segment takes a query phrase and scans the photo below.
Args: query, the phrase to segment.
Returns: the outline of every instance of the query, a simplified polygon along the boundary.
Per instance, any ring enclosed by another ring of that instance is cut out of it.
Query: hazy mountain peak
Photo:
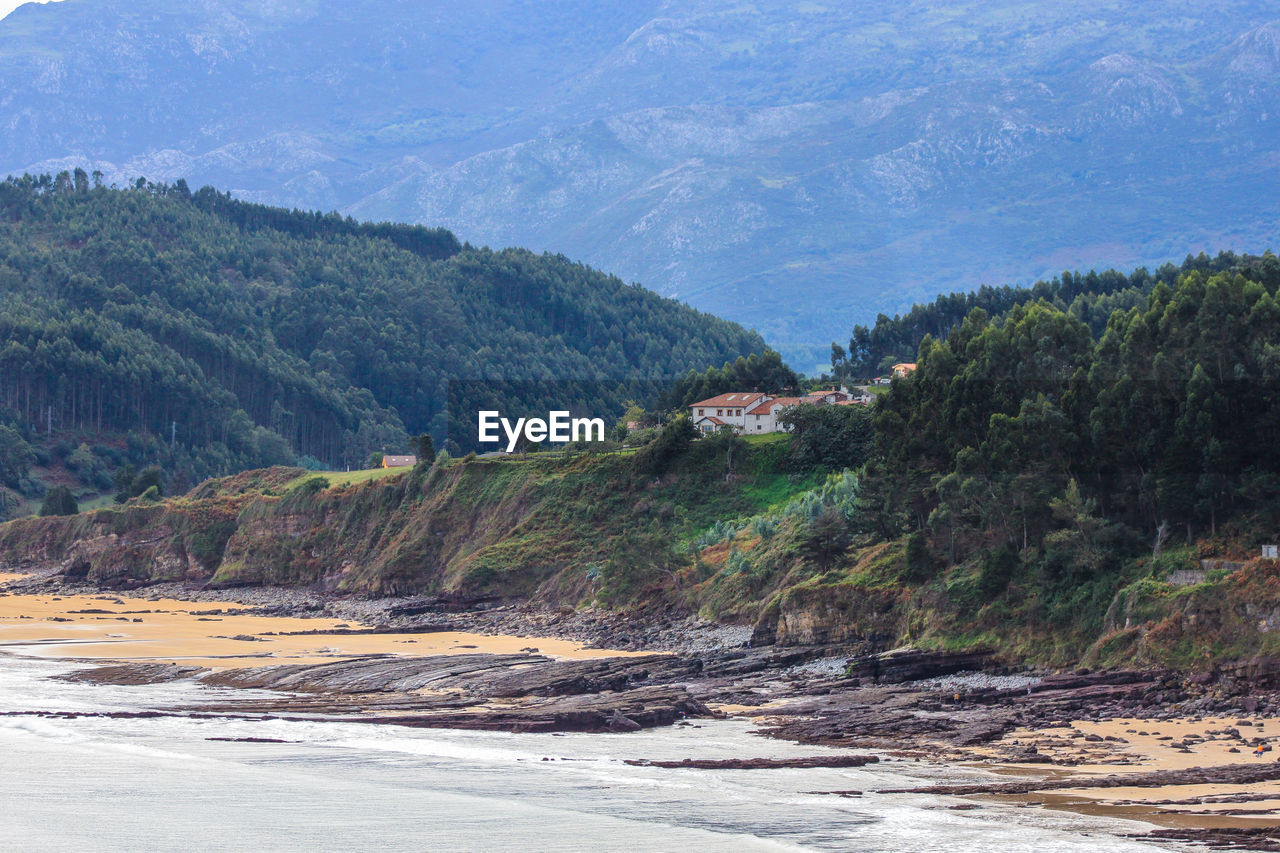
[[[1234,74],[1261,80],[1269,78],[1274,79],[1280,72],[1280,21],[1272,21],[1247,32],[1238,38],[1229,48],[1229,52],[1232,56],[1229,67]]]

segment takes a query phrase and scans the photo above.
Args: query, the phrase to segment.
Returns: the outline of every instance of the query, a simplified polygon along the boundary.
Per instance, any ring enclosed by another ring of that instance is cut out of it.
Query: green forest
[[[1083,273],[1067,271],[1055,278],[1025,287],[984,285],[973,292],[942,294],[930,303],[914,305],[908,313],[891,317],[881,313],[871,327],[855,324],[847,348],[837,343],[832,345],[832,365],[837,378],[858,379],[887,373],[893,363],[913,361],[926,335],[942,340],[975,309],[982,309],[992,319],[1000,318],[1017,306],[1042,300],[1083,321],[1096,337],[1103,333],[1113,312],[1143,304],[1157,284],[1174,285],[1181,275],[1193,272],[1211,274],[1239,268],[1250,271],[1254,277],[1265,274],[1266,257],[1223,252],[1212,258],[1206,254],[1188,255],[1181,266],[1168,262],[1153,272],[1141,267],[1128,274],[1113,269]]]
[[[1042,300],[1016,306],[997,321],[977,307],[943,341],[924,336],[915,374],[895,381],[875,409],[876,448],[863,474],[856,525],[873,539],[892,540],[907,536],[914,574],[924,579],[967,563],[978,595],[987,600],[1017,586],[1019,601],[1039,601],[1037,616],[1068,621],[1105,610],[1126,560],[1208,540],[1243,542],[1273,541],[1280,530],[1280,450],[1273,439],[1280,427],[1280,261],[1268,254],[1221,272],[1185,272],[1172,287],[1159,281],[1139,305],[1112,314],[1097,339],[1079,315]]]
[[[122,189],[102,187],[96,177],[80,171],[52,176],[9,178],[0,187],[0,486],[38,498],[43,486],[28,475],[32,465],[59,465],[97,489],[108,490],[121,467],[159,464],[179,489],[208,476],[273,464],[301,464],[313,468],[362,465],[374,450],[407,451],[407,434],[431,433],[440,445],[467,450],[475,406],[494,382],[508,412],[589,403],[596,414],[617,416],[630,400],[649,401],[677,375],[765,350],[758,335],[562,257],[512,249],[498,251],[464,245],[446,230],[353,220],[241,202],[215,190],[146,182]],[[542,398],[564,380],[590,381],[590,400]]]

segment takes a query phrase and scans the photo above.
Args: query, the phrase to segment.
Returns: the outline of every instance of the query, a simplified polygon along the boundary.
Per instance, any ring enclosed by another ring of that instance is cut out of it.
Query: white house
[[[778,421],[778,417],[784,408],[802,403],[805,399],[798,397],[771,397],[759,403],[748,412],[748,419],[745,429],[746,434],[759,434],[783,431],[783,427]]]
[[[690,416],[695,426],[704,433],[714,432],[724,426],[729,426],[740,432],[745,432],[747,423],[747,411],[764,400],[769,399],[769,395],[756,392],[736,392],[723,394],[693,404],[690,408]]]
[[[728,393],[694,403],[690,408],[690,417],[695,426],[703,433],[711,433],[726,427],[742,434],[762,434],[783,431],[784,427],[778,421],[783,408],[800,404],[819,405],[870,405],[874,400],[873,396],[865,392],[854,394],[842,388],[812,392],[802,397],[781,397],[755,392],[748,393],[740,392]]]

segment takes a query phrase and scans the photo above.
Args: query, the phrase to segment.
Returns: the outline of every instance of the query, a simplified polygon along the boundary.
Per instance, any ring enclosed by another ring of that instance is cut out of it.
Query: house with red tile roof
[[[690,406],[690,417],[696,427],[704,433],[710,433],[727,426],[739,432],[746,431],[747,411],[770,396],[757,392],[734,392],[722,394],[695,403]]]
[[[748,413],[749,418],[744,431],[748,434],[760,434],[783,431],[778,419],[783,409],[806,402],[802,397],[771,397],[751,409]]]
[[[785,430],[778,418],[786,407],[798,405],[832,405],[863,401],[862,397],[858,397],[843,389],[828,389],[809,393],[803,396],[777,396],[755,392],[739,392],[727,393],[694,403],[690,408],[690,417],[695,426],[703,433],[711,433],[723,428],[731,428],[736,432],[749,435],[778,432]],[[870,402],[868,394],[866,402]]]

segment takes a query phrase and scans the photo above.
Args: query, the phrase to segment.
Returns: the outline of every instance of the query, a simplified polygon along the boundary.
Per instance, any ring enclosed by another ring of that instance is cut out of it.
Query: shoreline
[[[287,615],[263,613],[254,605],[231,600],[182,598],[154,595],[143,598],[106,593],[13,590],[9,584],[22,576],[0,575],[0,648],[32,656],[121,663],[176,664],[214,669],[285,664],[311,664],[378,655],[450,655],[477,651],[498,654],[532,652],[558,659],[582,659],[637,655],[631,651],[587,648],[583,642],[544,636],[486,634],[427,626],[411,631],[384,630],[354,619],[320,615]]]
[[[845,747],[902,759],[989,771],[991,783],[904,789],[901,793],[962,797],[977,805],[986,800],[1141,821],[1165,839],[1280,851],[1280,756],[1279,694],[1256,690],[1236,696],[1156,672],[1054,674],[981,672],[983,657],[904,650],[859,657],[840,647],[747,648],[742,629],[707,628],[687,619],[646,626],[624,617],[506,608],[476,613],[443,613],[409,601],[336,600],[294,591],[186,591],[171,585],[121,595],[62,584],[54,575],[0,575],[0,652],[69,659],[86,666],[66,677],[91,683],[142,684],[193,678],[211,686],[267,689],[220,705],[201,705],[201,713],[304,719],[341,719],[395,725],[532,732],[623,732],[705,718],[739,717],[752,720],[760,734],[818,747]],[[597,647],[616,637],[632,647],[655,635],[662,651]],[[546,632],[543,636],[506,632],[522,627]]]

